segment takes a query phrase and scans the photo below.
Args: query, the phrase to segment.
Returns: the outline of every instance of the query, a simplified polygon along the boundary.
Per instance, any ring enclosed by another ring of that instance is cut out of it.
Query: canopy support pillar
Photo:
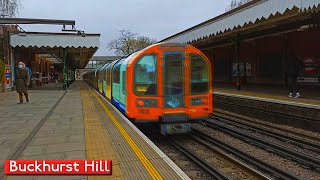
[[[239,52],[240,47],[240,43],[239,36],[238,34],[235,39],[234,47],[235,49],[234,53],[235,52],[234,56],[237,63],[237,90],[240,90],[241,88],[241,84],[240,80],[241,82],[240,75],[240,61],[239,63],[240,59],[239,57],[240,51]]]
[[[63,90],[66,91],[67,85],[67,51],[65,47],[63,50],[63,65],[64,63],[63,72],[63,81],[64,79],[63,84]]]

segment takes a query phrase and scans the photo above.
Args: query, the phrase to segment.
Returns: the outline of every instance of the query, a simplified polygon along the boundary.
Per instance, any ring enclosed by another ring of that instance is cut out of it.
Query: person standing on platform
[[[288,85],[290,90],[289,97],[293,97],[293,94],[296,93],[294,97],[297,98],[301,96],[298,89],[297,80],[299,73],[301,69],[301,66],[299,61],[297,57],[293,56],[292,55],[292,60],[288,62],[287,71],[288,81]]]
[[[25,68],[25,64],[23,62],[19,62],[17,71],[16,72],[16,90],[19,95],[19,100],[21,101],[17,104],[22,104],[23,102],[23,93],[25,97],[27,102],[29,102],[29,99],[27,90],[30,83],[30,77],[29,73]]]

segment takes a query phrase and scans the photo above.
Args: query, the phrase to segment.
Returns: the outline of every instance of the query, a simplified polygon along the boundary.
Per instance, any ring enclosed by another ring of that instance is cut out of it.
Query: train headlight
[[[208,103],[208,98],[206,97],[199,97],[195,98],[192,98],[191,101],[191,105],[203,105]]]
[[[136,103],[137,107],[146,107],[144,108],[149,107],[158,107],[158,100],[154,99],[137,99]]]

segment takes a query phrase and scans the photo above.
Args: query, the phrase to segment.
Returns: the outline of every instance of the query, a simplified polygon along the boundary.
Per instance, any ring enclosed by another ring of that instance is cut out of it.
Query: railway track
[[[254,145],[267,151],[272,151],[272,153],[274,153],[291,160],[298,162],[306,167],[307,167],[318,170],[320,169],[320,159],[314,156],[307,154],[303,152],[292,149],[289,149],[287,146],[275,143],[269,139],[260,137],[252,133],[249,133],[244,131],[239,128],[228,126],[226,126],[226,124],[220,122],[207,120],[204,120],[202,125],[215,129],[232,136]]]
[[[215,179],[268,179],[268,177],[253,168],[249,166],[229,155],[215,146],[205,141],[205,139],[197,137],[199,136],[191,133],[186,135],[182,138],[171,138],[169,142],[171,146],[175,147],[177,150],[181,152],[200,167],[205,171],[211,175]]]
[[[203,158],[195,153],[191,150],[187,148],[185,148],[182,144],[177,142],[177,140],[170,140],[169,143],[179,151],[181,152],[195,163],[212,176],[214,179],[223,180],[231,179],[216,168],[215,168]]]
[[[299,138],[300,139],[304,138],[303,139],[313,143],[314,144],[319,144],[320,140],[320,138],[315,137],[297,132],[292,130],[287,129],[278,127],[267,123],[253,120],[249,118],[244,118],[238,115],[233,115],[228,113],[227,115],[222,111],[217,109],[214,115],[211,115],[212,118],[214,116],[223,118],[227,117],[225,116],[229,117],[229,121],[230,120],[236,121],[243,124],[249,125],[249,124],[255,128],[259,128],[260,125],[261,129],[267,129],[272,130],[272,133],[277,132],[275,131],[282,132],[282,134],[290,134]]]
[[[263,173],[273,177],[271,178],[284,179],[294,179],[292,180],[299,179],[299,178],[274,166],[258,159],[232,146],[202,132],[194,128],[192,129],[193,133],[191,136],[191,138],[195,139],[199,142],[206,145],[206,146],[219,148],[227,157],[231,157],[232,161],[234,161],[238,166],[242,166],[243,168],[247,168],[247,170],[254,174],[259,179],[266,179],[267,177],[262,174]],[[244,162],[242,162],[238,161],[228,154],[230,154],[239,159]],[[262,173],[256,171],[255,169],[257,169],[262,172]],[[250,166],[246,165],[250,163]],[[246,164],[242,163],[245,162]]]
[[[307,117],[299,115],[294,115],[283,112],[276,111],[265,109],[258,108],[254,106],[246,105],[242,105],[230,102],[220,101],[214,101],[218,104],[224,104],[232,106],[235,106],[250,110],[251,111],[262,112],[271,115],[275,115],[288,118],[289,117],[293,119],[299,119],[297,120],[303,119],[304,121],[308,121],[314,123],[319,123],[319,120],[311,117]],[[273,104],[278,104],[276,103],[270,103]]]
[[[259,133],[282,141],[288,143],[292,144],[301,148],[303,148],[314,152],[320,154],[320,143],[313,140],[310,140],[314,138],[309,136],[304,135],[303,137],[299,137],[295,132],[294,134],[290,132],[285,133],[281,132],[278,128],[278,131],[273,129],[264,127],[259,124],[258,126],[254,124],[255,122],[256,121],[252,122],[239,121],[234,118],[228,118],[228,119],[218,114],[217,114],[209,116],[211,117],[211,118],[235,127],[248,130],[250,131]]]
[[[228,107],[235,108],[238,110],[240,109],[247,112],[251,112],[251,114],[261,114],[258,116],[263,117],[263,116],[267,117],[272,116],[279,120],[286,119],[290,119],[290,124],[286,123],[286,121],[283,121],[282,124],[285,124],[299,128],[301,128],[315,132],[319,131],[320,120],[315,117],[310,117],[298,114],[290,114],[283,111],[277,109],[277,108],[273,110],[264,107],[260,107],[247,105],[231,102],[219,100],[215,100],[216,106],[217,107]],[[268,102],[269,106],[271,106],[278,103],[276,103]],[[302,127],[299,122],[304,122]],[[320,139],[316,138],[312,140],[318,140]],[[292,109],[293,112],[296,109]]]

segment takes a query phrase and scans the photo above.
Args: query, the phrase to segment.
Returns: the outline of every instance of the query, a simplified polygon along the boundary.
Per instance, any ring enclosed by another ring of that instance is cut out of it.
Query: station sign
[[[239,69],[240,71],[239,76],[245,76],[250,77],[251,75],[251,73],[252,67],[250,63],[242,62],[240,62],[239,65]],[[238,63],[233,63],[232,68],[232,76],[235,77],[237,76],[238,70]]]
[[[320,73],[320,60],[313,57],[305,57],[303,60],[303,70],[299,77],[297,78],[298,82],[305,83],[319,83]]]
[[[5,78],[11,78],[11,73],[5,73]]]
[[[9,65],[8,64],[5,68],[5,84],[7,89],[10,89],[12,86],[12,81],[11,70],[11,66]]]

